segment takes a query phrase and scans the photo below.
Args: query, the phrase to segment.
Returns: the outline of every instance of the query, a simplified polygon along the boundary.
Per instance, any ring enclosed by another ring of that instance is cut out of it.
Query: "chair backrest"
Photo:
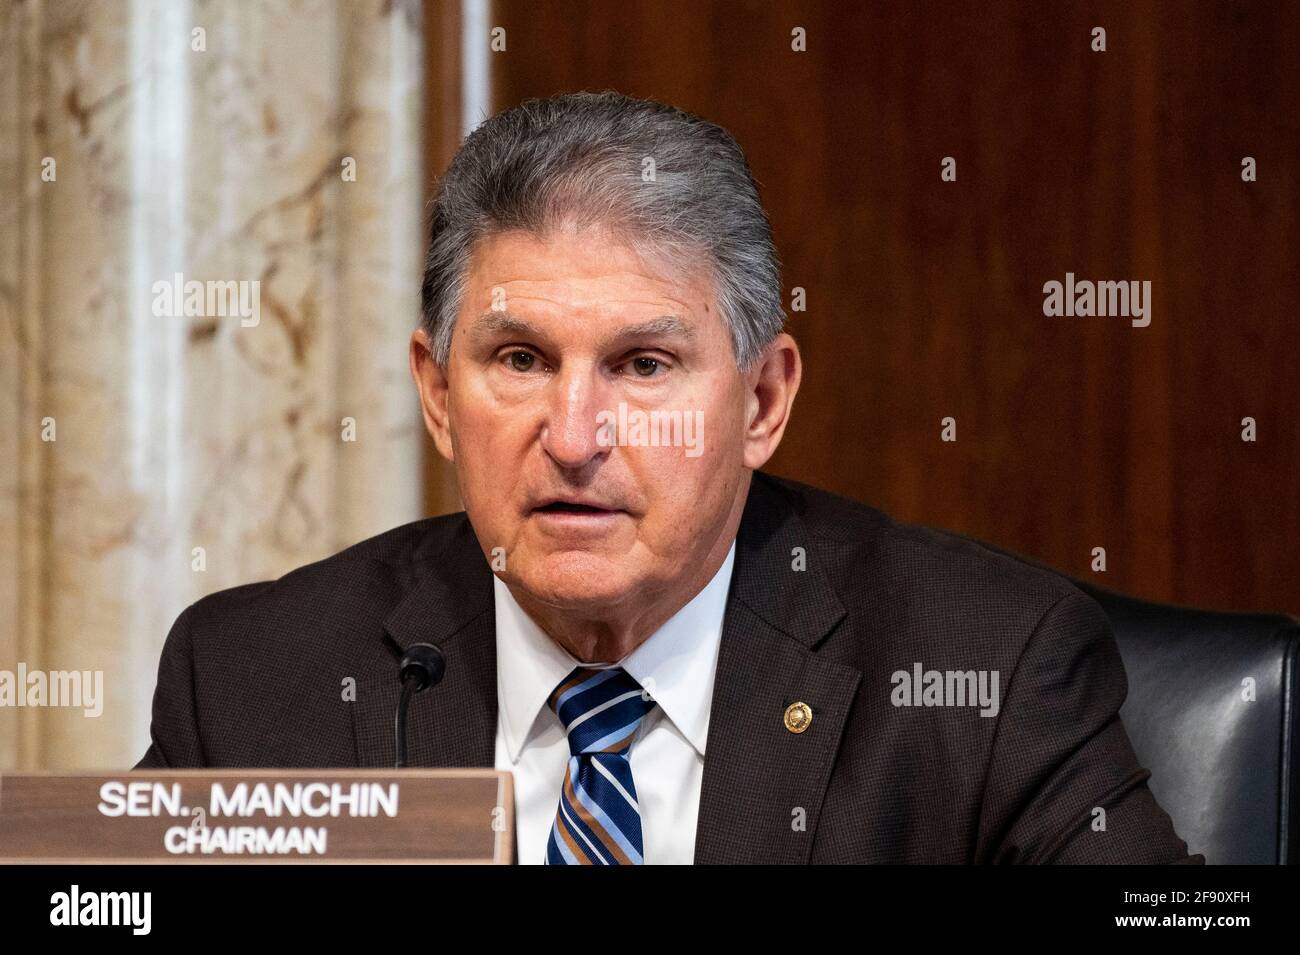
[[[1207,863],[1300,864],[1300,710],[1297,706],[1297,681],[1300,677],[1300,623],[1288,615],[1217,612],[1156,603],[1108,591],[1081,580],[1069,578],[1099,603],[1111,620],[1128,677],[1129,693],[1120,715],[1142,764],[1152,772],[1149,786],[1191,851],[1205,854]]]
[[[1064,577],[1099,603],[1110,619],[1128,678],[1129,692],[1119,714],[1142,765],[1152,773],[1148,785],[1192,853],[1202,853],[1209,864],[1300,864],[1300,620],[1287,614],[1220,612],[1152,602],[1111,591],[1064,573],[1039,560],[966,535],[959,535],[993,550]]]

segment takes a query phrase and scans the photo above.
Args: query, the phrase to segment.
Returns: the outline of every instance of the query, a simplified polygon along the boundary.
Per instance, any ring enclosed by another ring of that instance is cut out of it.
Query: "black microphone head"
[[[438,684],[445,674],[445,660],[439,648],[430,643],[415,643],[406,648],[400,663],[400,678],[404,684],[409,680],[413,681],[413,688],[416,693]]]

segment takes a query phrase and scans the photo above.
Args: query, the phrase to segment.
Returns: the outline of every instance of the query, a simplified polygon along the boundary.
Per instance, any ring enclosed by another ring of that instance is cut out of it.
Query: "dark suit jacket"
[[[1151,794],[1118,714],[1128,686],[1110,626],[1099,606],[1064,579],[950,533],[895,521],[872,507],[757,472],[739,530],[713,694],[695,849],[695,862],[829,863],[1196,862]],[[433,767],[492,767],[497,716],[493,577],[464,512],[402,526],[281,578],[212,594],[183,611],[165,642],[153,706],[152,745],[137,767],[384,767],[393,765],[392,718],[399,691],[395,643],[436,642],[446,657],[446,676],[438,687],[415,698],[410,713],[410,765]],[[1001,699],[996,717],[979,716],[979,706],[897,706],[892,674],[924,670],[997,671]],[[800,735],[786,730],[783,713],[796,700],[811,706],[813,721]],[[1104,810],[1105,831],[1093,830],[1098,808]],[[342,692],[355,679],[355,703]]]

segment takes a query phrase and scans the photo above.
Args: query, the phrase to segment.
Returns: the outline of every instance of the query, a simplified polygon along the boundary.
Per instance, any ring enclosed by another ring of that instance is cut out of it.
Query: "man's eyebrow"
[[[609,337],[607,344],[638,338],[658,336],[676,336],[691,341],[695,336],[695,330],[677,315],[663,315],[652,319],[622,328]]]
[[[499,333],[514,334],[523,336],[536,335],[540,334],[540,330],[531,324],[502,310],[491,310],[480,317],[469,331],[476,336],[487,336]]]
[[[654,336],[676,336],[688,340],[695,339],[695,330],[677,315],[667,314],[618,329],[605,340],[603,347],[607,348],[625,341]],[[470,330],[475,337],[485,337],[498,334],[518,335],[524,337],[543,337],[542,331],[534,325],[503,310],[494,310],[483,314]]]

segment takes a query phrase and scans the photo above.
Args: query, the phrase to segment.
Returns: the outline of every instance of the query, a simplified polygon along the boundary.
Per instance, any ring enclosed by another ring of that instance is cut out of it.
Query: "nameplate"
[[[513,861],[513,791],[510,773],[484,769],[319,770],[130,770],[122,773],[0,773],[0,862],[89,862],[93,863],[164,862],[260,862],[509,863]]]

